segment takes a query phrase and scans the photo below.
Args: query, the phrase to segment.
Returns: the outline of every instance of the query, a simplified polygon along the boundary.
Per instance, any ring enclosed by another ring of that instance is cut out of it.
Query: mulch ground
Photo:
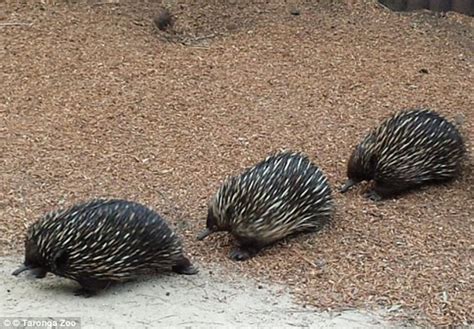
[[[376,204],[363,198],[364,184],[344,195],[335,192],[337,211],[332,225],[315,235],[303,236],[279,243],[246,263],[233,263],[226,258],[233,242],[225,235],[217,235],[199,243],[194,236],[205,225],[206,203],[226,175],[235,174],[281,148],[305,151],[325,172],[335,190],[345,180],[345,165],[352,148],[368,130],[394,111],[412,107],[429,106],[451,119],[464,117],[463,133],[469,141],[474,137],[473,57],[473,19],[456,13],[441,15],[428,12],[394,13],[372,2],[304,1],[281,2],[265,1],[197,1],[146,1],[44,3],[28,1],[0,1],[0,129],[1,135],[0,244],[3,255],[21,251],[25,227],[46,211],[98,196],[129,198],[156,208],[184,238],[187,251],[204,272],[206,262],[216,262],[241,275],[286,283],[304,304],[335,310],[348,307],[388,308],[394,317],[429,325],[459,325],[473,323],[473,233],[474,201],[472,165],[467,162],[463,177],[448,185],[436,186]],[[177,17],[173,30],[164,33],[153,28],[152,18],[166,5]],[[298,8],[300,15],[289,14]]]

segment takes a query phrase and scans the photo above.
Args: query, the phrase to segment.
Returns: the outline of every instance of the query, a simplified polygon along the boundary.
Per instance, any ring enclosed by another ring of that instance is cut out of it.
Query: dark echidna
[[[17,275],[26,270],[30,270],[39,278],[43,278],[48,272],[78,281],[82,288],[76,293],[90,295],[115,282],[126,281],[151,270],[170,270],[183,274],[196,274],[197,270],[184,255],[180,240],[156,212],[140,204],[130,201],[114,199],[95,199],[91,201],[49,213],[28,228],[25,244],[25,264],[12,274]]]
[[[373,188],[365,195],[375,201],[392,196],[424,184],[447,181],[455,177],[459,173],[462,160],[465,154],[465,145],[462,137],[454,125],[435,112],[427,109],[413,109],[399,112],[385,120],[382,124],[367,135],[355,148],[348,162],[347,170],[348,180],[341,189],[342,193],[346,192],[350,187],[362,181],[374,181]]]
[[[239,245],[230,252],[230,258],[234,260],[244,260],[253,256],[262,248],[288,236],[301,232],[317,231],[330,219],[333,206],[330,187],[326,178],[318,167],[314,165],[305,154],[284,151],[270,156],[254,166],[245,170],[242,174],[226,179],[209,203],[206,229],[197,236],[200,241],[213,232],[222,231],[228,231],[235,237]]]

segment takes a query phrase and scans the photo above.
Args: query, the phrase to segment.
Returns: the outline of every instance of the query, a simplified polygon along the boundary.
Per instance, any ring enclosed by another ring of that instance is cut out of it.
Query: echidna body
[[[347,173],[349,179],[341,189],[344,194],[350,187],[364,180],[368,181],[374,180],[374,187],[365,195],[374,200],[379,200],[428,183],[447,181],[455,177],[459,172],[462,160],[465,154],[465,147],[463,139],[456,127],[445,119],[435,112],[427,109],[413,109],[399,112],[387,119],[378,127],[368,134],[359,145],[357,145],[348,162]]]
[[[197,236],[199,240],[214,232],[221,231],[228,231],[235,237],[240,245],[230,253],[230,258],[237,260],[244,260],[255,255],[262,248],[295,233],[319,230],[330,219],[333,206],[331,195],[331,189],[326,178],[320,169],[311,162],[307,156],[300,153],[286,151],[269,156],[264,160],[237,176],[228,178],[220,187],[210,202],[208,210],[206,229]]]
[[[110,283],[129,280],[150,270],[170,270],[184,274],[198,273],[183,253],[180,240],[167,224],[155,211],[135,202],[113,199],[97,199],[68,208],[49,213],[28,228],[25,244],[25,264],[12,274],[17,275],[26,270],[32,270],[39,279],[51,272],[59,276],[76,280],[84,288],[77,293],[93,293],[108,286]]]

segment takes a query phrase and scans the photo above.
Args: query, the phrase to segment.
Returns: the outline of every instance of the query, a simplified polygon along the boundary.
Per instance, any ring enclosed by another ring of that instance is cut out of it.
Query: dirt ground
[[[205,224],[207,202],[225,176],[237,173],[280,148],[306,152],[325,172],[335,190],[344,181],[346,162],[353,146],[377,123],[397,109],[427,106],[451,119],[463,118],[462,132],[469,142],[474,136],[473,57],[473,18],[454,13],[443,15],[426,12],[394,13],[370,1],[213,1],[160,1],[86,1],[47,3],[28,1],[0,1],[0,132],[1,136],[0,245],[3,256],[21,253],[24,229],[46,211],[98,196],[128,198],[156,208],[183,237],[187,251],[199,266],[218,264],[242,278],[286,285],[301,304],[328,310],[355,308],[391,310],[390,317],[427,325],[472,324],[474,311],[472,246],[474,207],[472,161],[468,160],[461,178],[448,185],[432,187],[378,204],[362,198],[364,185],[346,194],[334,193],[337,209],[332,225],[317,234],[284,241],[246,263],[234,263],[226,258],[233,241],[223,234],[198,243],[194,237]],[[164,33],[153,28],[152,19],[165,6],[177,16],[173,30]]]

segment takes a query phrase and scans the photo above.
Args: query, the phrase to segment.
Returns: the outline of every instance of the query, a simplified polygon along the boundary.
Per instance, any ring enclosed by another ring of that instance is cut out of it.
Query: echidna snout
[[[17,276],[21,273],[25,271],[28,271],[36,269],[30,266],[28,266],[24,264],[22,265],[12,273],[12,275]]]
[[[345,193],[352,187],[363,181],[369,181],[373,179],[375,168],[375,164],[373,160],[371,151],[363,144],[361,145],[357,145],[351,155],[347,165],[347,173],[348,179],[339,190],[341,193]],[[372,135],[368,135],[365,139],[365,144],[372,145],[374,140]]]
[[[16,276],[25,271],[29,271],[35,278],[44,278],[48,272],[49,271],[42,267],[33,267],[25,265],[22,265],[16,270],[11,274],[15,276]]]
[[[206,228],[200,232],[197,236],[197,240],[201,241],[202,240],[209,235],[213,233],[214,233],[214,231],[208,228]]]
[[[340,192],[343,193],[347,192],[350,188],[358,183],[358,182],[355,181],[351,179],[348,179],[343,185],[340,189]]]
[[[355,156],[356,151],[355,150],[349,161],[347,171],[348,178],[343,185],[339,188],[340,193],[345,193],[351,188],[359,183],[363,180],[361,177],[356,177],[360,175],[355,175],[355,170],[359,165],[356,160],[354,154]]]
[[[27,271],[34,275],[37,278],[44,278],[49,271],[49,270],[39,253],[37,248],[34,244],[29,241],[27,241],[25,245],[25,260],[23,265],[22,265],[11,274],[17,277],[21,273]]]
[[[219,226],[218,228],[217,220],[214,215],[210,208],[209,210],[206,223],[206,228],[200,232],[197,236],[197,240],[202,240],[206,237],[215,232],[219,231]]]

